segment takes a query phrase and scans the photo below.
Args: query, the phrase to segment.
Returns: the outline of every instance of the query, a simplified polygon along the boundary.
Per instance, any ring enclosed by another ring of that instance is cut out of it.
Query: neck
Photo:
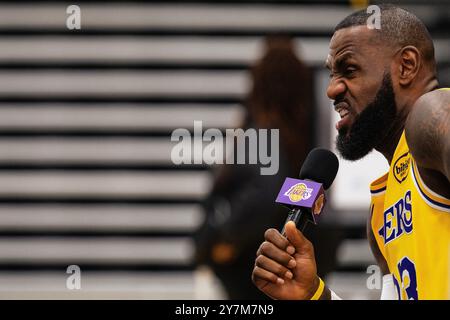
[[[403,113],[399,114],[392,124],[390,128],[388,129],[384,138],[380,143],[375,149],[376,150],[383,154],[383,155],[387,160],[390,165],[395,151],[404,129],[406,120],[407,118],[407,114],[402,112]]]
[[[396,118],[389,129],[387,131],[385,137],[375,149],[381,153],[382,153],[389,163],[390,164],[394,155],[395,151],[404,129],[407,118],[416,100],[421,96],[426,93],[434,90],[438,88],[438,82],[434,75],[431,79],[427,79],[426,84],[422,88],[422,89],[415,92],[411,92],[404,95],[406,98],[399,106],[399,112]]]

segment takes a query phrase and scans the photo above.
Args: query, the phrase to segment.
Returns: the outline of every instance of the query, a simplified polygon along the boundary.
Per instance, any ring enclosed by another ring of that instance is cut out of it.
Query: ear
[[[409,85],[416,77],[420,69],[421,63],[421,56],[419,51],[416,47],[412,46],[406,46],[399,51],[399,81],[400,85],[405,86]]]

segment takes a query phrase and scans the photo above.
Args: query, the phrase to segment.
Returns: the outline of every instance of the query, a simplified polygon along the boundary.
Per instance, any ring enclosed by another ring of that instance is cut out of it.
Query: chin
[[[345,127],[338,129],[338,136],[341,138],[348,138],[350,134],[350,128],[346,127]]]

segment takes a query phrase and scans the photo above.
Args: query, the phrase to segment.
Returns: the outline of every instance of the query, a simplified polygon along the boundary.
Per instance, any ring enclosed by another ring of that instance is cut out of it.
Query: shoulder
[[[443,161],[450,150],[450,90],[436,90],[425,94],[418,99],[414,104],[407,119],[405,126],[405,133],[410,151],[420,167],[437,170],[442,172],[443,166]]]

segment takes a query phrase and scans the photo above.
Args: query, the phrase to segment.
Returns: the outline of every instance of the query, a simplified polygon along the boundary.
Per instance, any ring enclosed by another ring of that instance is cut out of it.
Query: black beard
[[[358,160],[364,157],[383,141],[395,121],[396,115],[396,105],[391,76],[390,73],[385,73],[383,77],[382,83],[373,101],[367,105],[365,109],[358,115],[349,130],[345,128],[340,129],[336,141],[336,145],[337,149],[343,158],[347,160]]]

